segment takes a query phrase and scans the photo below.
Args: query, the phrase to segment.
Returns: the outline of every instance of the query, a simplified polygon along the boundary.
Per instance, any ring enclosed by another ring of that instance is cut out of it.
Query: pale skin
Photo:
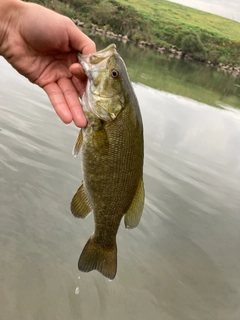
[[[74,23],[68,18],[36,4],[23,2],[19,0],[0,0],[0,54],[21,74],[27,78],[33,83],[38,85],[45,90],[56,112],[63,122],[67,124],[73,121],[78,127],[86,127],[87,121],[82,109],[79,99],[82,95],[85,89],[86,83],[86,77],[82,68],[77,59],[77,51],[86,54],[94,53],[96,50],[95,43],[76,27]]]

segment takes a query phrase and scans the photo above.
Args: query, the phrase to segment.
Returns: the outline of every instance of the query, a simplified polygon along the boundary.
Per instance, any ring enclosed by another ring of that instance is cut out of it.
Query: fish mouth
[[[86,55],[84,54],[78,53],[78,59],[88,77],[91,78],[91,73],[94,71],[98,71],[101,69],[105,69],[106,65],[106,61],[113,55],[116,53],[116,46],[115,44],[111,44],[106,48],[95,53]]]

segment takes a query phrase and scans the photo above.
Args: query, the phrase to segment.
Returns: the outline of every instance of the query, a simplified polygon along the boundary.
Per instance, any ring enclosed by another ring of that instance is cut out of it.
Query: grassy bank
[[[240,65],[240,58],[239,54],[240,46],[240,24],[232,20],[187,7],[164,0],[153,0],[149,1],[145,0],[116,0],[123,5],[134,7],[140,15],[151,21],[151,26],[152,42],[162,44],[162,42],[176,46],[177,48],[199,60],[208,60],[215,64],[219,63]]]
[[[209,61],[214,64],[230,64],[234,66],[240,66],[240,23],[221,17],[173,3],[166,0],[67,0],[35,0],[39,3],[51,8],[72,18],[77,18],[85,22],[86,25],[96,24],[101,28],[126,35],[133,41],[143,41],[150,42],[160,47],[164,47],[168,49],[173,47],[182,51],[183,55],[188,55],[197,60],[204,61]]]

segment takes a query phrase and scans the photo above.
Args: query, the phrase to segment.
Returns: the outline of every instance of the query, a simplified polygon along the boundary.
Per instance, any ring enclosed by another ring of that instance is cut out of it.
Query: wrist
[[[15,28],[18,28],[17,24],[19,17],[19,12],[24,4],[22,1],[18,0],[0,0],[0,55],[6,56],[9,47],[11,43],[11,31],[12,33]]]

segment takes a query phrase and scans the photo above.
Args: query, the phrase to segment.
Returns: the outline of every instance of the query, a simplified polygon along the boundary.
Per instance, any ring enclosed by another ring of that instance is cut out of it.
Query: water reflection
[[[129,46],[120,41],[105,38],[98,35],[91,35],[96,42],[97,48],[101,49],[113,42],[117,43],[117,49],[124,58],[132,81],[141,83],[151,87],[178,95],[184,96],[212,106],[218,107],[220,102],[238,108],[240,107],[239,101],[240,93],[240,78],[234,78],[231,74],[226,74],[222,71],[218,71],[214,68],[203,64],[169,58],[169,57],[148,49],[140,49],[133,45]]]
[[[197,101],[135,83],[134,87],[140,102],[145,128],[145,155],[144,176],[146,191],[146,203],[142,220],[138,228],[127,232],[121,224],[118,236],[118,275],[112,283],[96,272],[86,274],[78,272],[77,263],[80,252],[93,229],[93,216],[81,221],[73,218],[70,212],[69,203],[81,180],[80,157],[72,159],[71,152],[78,130],[73,126],[64,126],[57,117],[43,92],[18,75],[0,58],[1,75],[0,80],[0,129],[0,201],[1,205],[0,226],[0,307],[2,319],[46,320],[51,319],[123,319],[179,320],[202,319],[234,320],[240,317],[240,258],[239,254],[240,232],[239,200],[240,188],[240,112],[231,105],[220,102],[222,108],[215,108]],[[159,73],[160,81],[157,85],[161,84],[165,75],[165,86],[171,86],[166,80],[175,79],[175,67],[171,67],[171,73]],[[137,70],[137,65],[127,59],[131,74],[150,75],[146,69]],[[147,63],[151,53],[144,58],[141,50],[138,55]],[[184,75],[182,71],[182,76],[178,75],[179,86]],[[135,48],[129,50],[125,57],[134,52]],[[138,76],[135,81],[140,82],[142,78]],[[162,64],[158,64],[164,69],[166,61]],[[227,77],[220,81],[229,81]],[[152,75],[156,77],[152,67]]]

